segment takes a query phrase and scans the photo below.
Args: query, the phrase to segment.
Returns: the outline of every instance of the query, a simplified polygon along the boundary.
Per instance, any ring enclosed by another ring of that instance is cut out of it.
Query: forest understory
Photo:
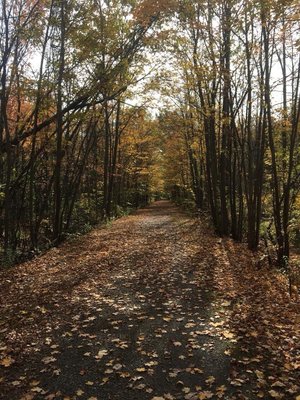
[[[253,255],[244,244],[239,244],[228,238],[219,239],[204,221],[188,216],[168,201],[160,201],[103,227],[99,227],[84,236],[68,241],[31,261],[0,272],[0,398],[5,400],[58,399],[121,400],[265,399],[300,400],[300,328],[299,303],[289,297],[287,281],[284,276],[266,266],[258,266]]]

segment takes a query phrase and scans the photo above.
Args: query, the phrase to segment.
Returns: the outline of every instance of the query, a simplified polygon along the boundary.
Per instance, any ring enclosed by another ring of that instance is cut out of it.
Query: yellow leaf
[[[233,339],[234,338],[234,334],[232,332],[228,331],[223,331],[222,334],[225,338],[229,339]]]
[[[100,350],[97,355],[97,356],[94,357],[97,359],[102,359],[106,354],[107,356],[108,352],[107,350]]]
[[[274,387],[285,388],[285,384],[279,381],[277,381],[270,386]]]
[[[119,373],[119,376],[123,378],[127,378],[130,377],[130,373],[126,372],[123,372]],[[107,379],[109,378],[104,378]]]
[[[213,384],[215,381],[215,377],[211,376],[209,376],[208,379],[207,378],[205,382],[209,385]]]
[[[262,371],[256,370],[254,371],[258,379],[264,379],[264,373]]]
[[[203,374],[205,372],[203,370],[198,368],[194,368],[194,372],[199,374]]]
[[[223,385],[216,388],[217,392],[222,392],[223,393],[227,391],[227,389],[225,385]]]
[[[42,361],[44,364],[48,364],[52,363],[56,361],[56,358],[54,357],[49,356],[51,357],[44,357],[42,360]]]
[[[39,385],[40,381],[34,380],[31,382],[30,381],[30,386],[35,386]]]
[[[209,391],[204,391],[198,394],[198,399],[201,400],[211,399],[213,397],[213,393]]]
[[[221,305],[221,306],[226,307],[232,306],[231,305],[231,301],[224,301]]]
[[[271,397],[277,399],[281,399],[283,398],[283,394],[281,394],[277,392],[274,390],[270,390],[269,393]]]
[[[5,367],[9,367],[10,366],[14,363],[14,359],[13,359],[9,356],[5,358],[0,361],[0,365]]]
[[[31,391],[34,392],[39,393],[43,392],[43,389],[37,386],[37,387],[32,388]]]
[[[165,394],[164,395],[164,399],[169,400],[174,400],[174,397],[169,393]]]

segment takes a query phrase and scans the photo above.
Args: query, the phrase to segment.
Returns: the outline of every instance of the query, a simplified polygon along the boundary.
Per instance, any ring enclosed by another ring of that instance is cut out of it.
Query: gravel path
[[[42,257],[14,269],[10,276],[7,272],[2,273],[2,299],[1,310],[3,318],[0,326],[2,361],[0,368],[0,398],[9,400],[52,399],[127,400],[218,399],[252,399],[261,398],[256,384],[255,365],[249,366],[252,371],[250,377],[238,372],[237,363],[245,350],[227,324],[231,311],[231,301],[215,296],[213,248],[209,253],[204,236],[202,244],[190,233],[198,230],[196,222],[183,214],[169,202],[159,202],[134,214],[116,221],[106,228],[100,228],[57,249],[53,249]],[[247,349],[247,357],[259,360],[255,350],[251,356]],[[215,248],[220,249],[219,239],[213,238]],[[226,258],[221,249],[222,261]],[[265,399],[273,397],[263,394]]]

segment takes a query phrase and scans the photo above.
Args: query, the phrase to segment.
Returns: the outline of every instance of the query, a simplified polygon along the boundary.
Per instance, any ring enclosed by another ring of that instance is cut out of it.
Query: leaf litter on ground
[[[66,243],[29,262],[0,273],[0,288],[2,296],[0,330],[0,386],[3,399],[59,399],[63,398],[140,399],[158,400],[227,398],[234,399],[300,399],[300,355],[299,306],[288,298],[285,278],[274,270],[257,269],[253,256],[244,246],[229,239],[219,240],[202,221],[191,219],[167,202],[159,202],[150,207],[115,222],[107,229],[99,228],[85,236]]]

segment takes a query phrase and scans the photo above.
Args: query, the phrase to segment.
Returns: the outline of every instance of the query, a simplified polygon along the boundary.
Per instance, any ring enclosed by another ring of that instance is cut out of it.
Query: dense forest
[[[294,0],[1,0],[0,25],[0,400],[300,400],[300,2]]]
[[[300,106],[300,41],[299,37],[300,7],[296,0],[254,1],[223,0],[201,1],[173,0],[164,1],[136,0],[2,0],[0,38],[1,59],[0,180],[0,243],[2,265],[10,265],[62,241],[67,235],[88,231],[94,224],[120,215],[160,197],[169,198],[210,215],[217,234],[248,242],[249,249],[256,250],[262,242],[267,246],[267,252],[276,251],[276,259],[283,267],[287,264],[291,244],[296,248],[300,238],[299,190],[300,174],[299,130]]]

